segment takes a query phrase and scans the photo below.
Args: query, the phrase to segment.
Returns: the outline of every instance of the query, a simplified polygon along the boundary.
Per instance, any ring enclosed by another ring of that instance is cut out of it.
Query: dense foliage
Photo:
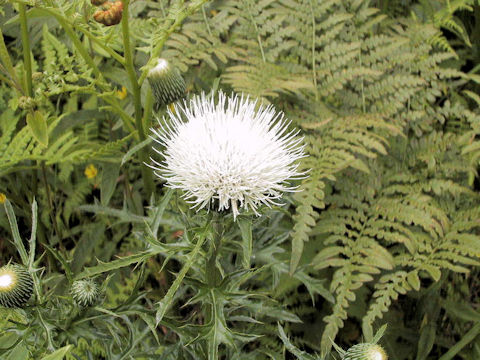
[[[0,266],[16,262],[26,267],[33,278],[33,296],[24,308],[0,308],[0,359],[331,359],[346,356],[343,350],[360,343],[380,344],[392,360],[480,359],[480,205],[478,169],[480,158],[480,2],[476,0],[186,0],[126,0],[111,2],[79,0],[8,0],[0,4]],[[302,191],[283,195],[283,205],[262,209],[260,218],[245,210],[235,221],[232,214],[191,210],[180,192],[167,188],[147,165],[163,158],[152,150],[151,132],[170,107],[156,104],[147,76],[159,56],[174,64],[185,80],[187,95],[220,91],[244,93],[283,112],[304,137],[306,156],[300,166],[309,175],[295,182]]]

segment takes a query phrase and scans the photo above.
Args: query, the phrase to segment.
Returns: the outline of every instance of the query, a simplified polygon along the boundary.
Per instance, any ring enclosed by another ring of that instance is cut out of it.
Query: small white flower
[[[155,135],[154,140],[165,147],[164,152],[154,149],[165,157],[162,164],[153,160],[156,175],[167,181],[167,186],[183,190],[185,199],[199,210],[216,202],[220,211],[231,207],[235,218],[239,213],[239,208],[251,209],[259,216],[257,209],[259,205],[279,205],[276,200],[280,199],[284,191],[294,192],[297,188],[289,186],[288,181],[303,178],[305,173],[299,172],[297,160],[305,156],[301,138],[297,138],[298,130],[288,131],[289,122],[285,121],[283,113],[276,112],[272,106],[257,106],[257,101],[252,101],[247,97],[232,95],[228,97],[220,91],[217,104],[214,97],[209,98],[204,94],[182,104],[176,104],[173,112],[168,110],[168,119],[162,119],[159,130],[151,129]]]

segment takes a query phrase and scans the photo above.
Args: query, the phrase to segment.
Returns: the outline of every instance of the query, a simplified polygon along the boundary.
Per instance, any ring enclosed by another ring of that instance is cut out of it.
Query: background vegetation
[[[0,69],[0,227],[0,265],[12,261],[25,264],[35,276],[35,295],[26,309],[0,309],[0,357],[7,359],[41,359],[56,350],[52,359],[287,359],[333,358],[332,339],[343,348],[372,339],[379,327],[389,324],[381,342],[392,359],[480,359],[480,228],[479,167],[480,151],[480,3],[476,0],[250,0],[186,1],[123,0],[122,22],[108,27],[92,19],[96,9],[88,0],[4,0],[1,8]],[[300,185],[304,191],[285,197],[286,205],[251,221],[247,215],[236,224],[229,219],[213,230],[202,213],[193,213],[176,192],[167,191],[144,164],[153,154],[148,134],[156,116],[164,116],[165,108],[154,113],[152,95],[145,77],[155,55],[168,59],[184,74],[189,94],[219,89],[247,93],[283,111],[304,134],[309,156],[301,165],[311,173]],[[68,292],[74,279],[93,277],[103,287],[102,298],[95,307],[77,308]],[[214,231],[222,237],[216,274],[206,274],[204,268],[212,253],[203,243]]]

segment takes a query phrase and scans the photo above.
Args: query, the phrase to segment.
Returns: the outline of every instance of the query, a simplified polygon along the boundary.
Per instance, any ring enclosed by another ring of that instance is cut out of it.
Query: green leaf
[[[378,343],[378,342],[384,334],[387,328],[387,324],[384,324],[377,332],[371,342],[375,344]]]
[[[173,301],[176,292],[180,286],[185,276],[194,262],[198,260],[197,256],[203,244],[208,233],[209,228],[210,224],[208,224],[206,228],[196,234],[197,239],[197,243],[192,251],[189,255],[182,269],[177,276],[175,280],[172,284],[164,297],[158,304],[158,308],[156,314],[156,323],[157,327],[162,320],[166,312]]]
[[[300,238],[294,237],[292,241],[292,250],[290,264],[290,275],[293,275],[300,261],[303,251],[304,245],[304,241]]]
[[[443,307],[449,315],[455,317],[464,321],[471,321],[480,322],[480,313],[474,309],[467,303],[463,303],[455,301],[449,300],[444,300]]]
[[[451,346],[449,350],[441,357],[440,356],[439,360],[450,360],[454,358],[456,354],[457,354],[480,334],[480,323],[477,323],[463,336],[461,340],[457,342],[454,346]]]
[[[345,250],[344,247],[336,246],[328,246],[320,251],[314,258],[312,262],[316,267],[317,263],[320,266],[325,261],[330,258],[335,257],[340,254],[343,254],[344,250]]]
[[[0,60],[3,64],[11,78],[16,82],[18,83],[18,81],[15,70],[12,63],[11,59],[6,46],[5,43],[2,31],[0,29]]]
[[[17,346],[21,339],[19,335],[12,332],[5,332],[7,333],[2,333],[2,335],[0,335],[0,350],[9,350],[14,347]],[[2,353],[0,352],[0,356]]]
[[[116,184],[120,169],[120,165],[117,163],[104,163],[102,170],[102,175],[100,188],[101,192],[101,205],[107,206],[115,190]]]
[[[59,349],[52,353],[42,358],[42,360],[63,360],[66,354],[67,355],[69,353],[72,346],[73,345],[68,345],[64,347],[60,349]]]
[[[438,281],[440,279],[441,275],[441,271],[438,267],[431,265],[425,264],[423,267],[423,269],[427,271],[433,279],[434,281]]]
[[[252,241],[253,243],[252,236],[252,218],[239,217],[237,221],[238,221],[238,225],[240,229],[242,239],[242,243],[241,243],[243,251],[242,263],[244,268],[249,270],[250,266],[250,261],[252,254],[252,247],[253,249]]]
[[[418,272],[416,271],[411,271],[407,276],[407,280],[409,285],[414,289],[419,292],[421,284],[420,280],[418,276]]]
[[[167,206],[169,203],[172,196],[174,192],[174,189],[168,188],[162,199],[160,203],[156,208],[154,214],[153,220],[151,225],[152,227],[152,231],[155,236],[157,236],[159,228],[161,224],[161,220],[163,219],[163,215]]]
[[[13,209],[12,205],[7,198],[4,205],[12,233],[14,243],[19,253],[23,263],[27,267],[29,262],[29,257],[26,250],[20,235],[15,215]]]
[[[6,357],[6,360],[28,360],[29,358],[29,354],[27,349],[24,343],[20,342],[10,353],[8,357]]]
[[[33,114],[28,112],[26,118],[27,123],[31,130],[36,140],[41,144],[46,147],[48,146],[48,129],[46,119],[40,111],[36,110]]]
[[[302,360],[314,360],[316,359],[312,356],[300,350],[293,345],[287,337],[282,327],[281,327],[279,323],[277,327],[279,334],[280,338],[282,341],[286,349],[296,357],[297,359]]]
[[[80,279],[96,275],[128,266],[132,264],[140,262],[145,260],[159,253],[155,251],[145,251],[140,253],[128,256],[109,262],[105,263],[101,263],[97,266],[86,268],[84,271],[77,275],[75,279]]]
[[[431,351],[435,342],[436,334],[436,327],[434,323],[429,323],[423,327],[420,333],[420,337],[418,343],[418,350],[416,360],[425,360]]]
[[[150,138],[147,139],[137,144],[133,147],[127,151],[127,152],[123,157],[121,163],[121,165],[123,165],[131,159],[135,154],[146,146],[152,143],[154,141]]]
[[[61,263],[64,268],[69,283],[73,283],[73,275],[70,266],[67,261],[64,257],[62,253],[58,251],[46,244],[43,244],[44,247]]]

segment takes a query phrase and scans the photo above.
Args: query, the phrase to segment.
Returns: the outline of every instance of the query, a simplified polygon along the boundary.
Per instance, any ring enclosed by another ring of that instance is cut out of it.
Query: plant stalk
[[[32,66],[30,52],[30,47],[28,30],[26,10],[26,5],[20,2],[19,7],[19,13],[21,29],[21,33],[23,52],[24,66],[25,74],[26,96],[33,97],[32,72]]]
[[[49,206],[50,215],[55,232],[57,234],[59,242],[60,247],[63,248],[62,239],[62,235],[59,229],[58,224],[56,219],[56,215],[50,190],[48,183],[46,171],[46,167],[44,162],[42,162],[41,166],[43,179],[45,188],[46,190],[48,206]]]
[[[135,116],[135,122],[140,142],[144,141],[146,137],[145,131],[143,125],[143,113],[141,101],[141,88],[138,81],[134,65],[133,55],[131,47],[129,29],[129,6],[130,0],[123,0],[122,30],[124,50],[125,66],[129,79],[131,83],[134,100]],[[154,185],[152,173],[145,165],[148,161],[148,154],[147,149],[142,148],[139,152],[142,176],[144,184],[144,187],[148,200],[153,192]]]
[[[218,284],[220,279],[220,275],[219,271],[216,266],[217,258],[220,251],[222,241],[223,233],[223,227],[221,215],[216,212],[213,213],[212,225],[214,232],[213,238],[210,243],[210,256],[206,263],[205,273],[206,277],[206,281],[210,288],[215,288]]]
[[[205,315],[207,322],[215,321],[218,316],[217,312],[218,310],[216,300],[215,289],[221,281],[221,274],[216,265],[217,263],[217,258],[220,252],[224,229],[222,221],[222,215],[214,211],[212,221],[213,233],[213,237],[210,242],[210,246],[209,257],[205,264],[205,279],[210,289],[211,299],[211,303],[207,308]],[[208,360],[218,360],[218,345],[216,337],[208,340]]]

